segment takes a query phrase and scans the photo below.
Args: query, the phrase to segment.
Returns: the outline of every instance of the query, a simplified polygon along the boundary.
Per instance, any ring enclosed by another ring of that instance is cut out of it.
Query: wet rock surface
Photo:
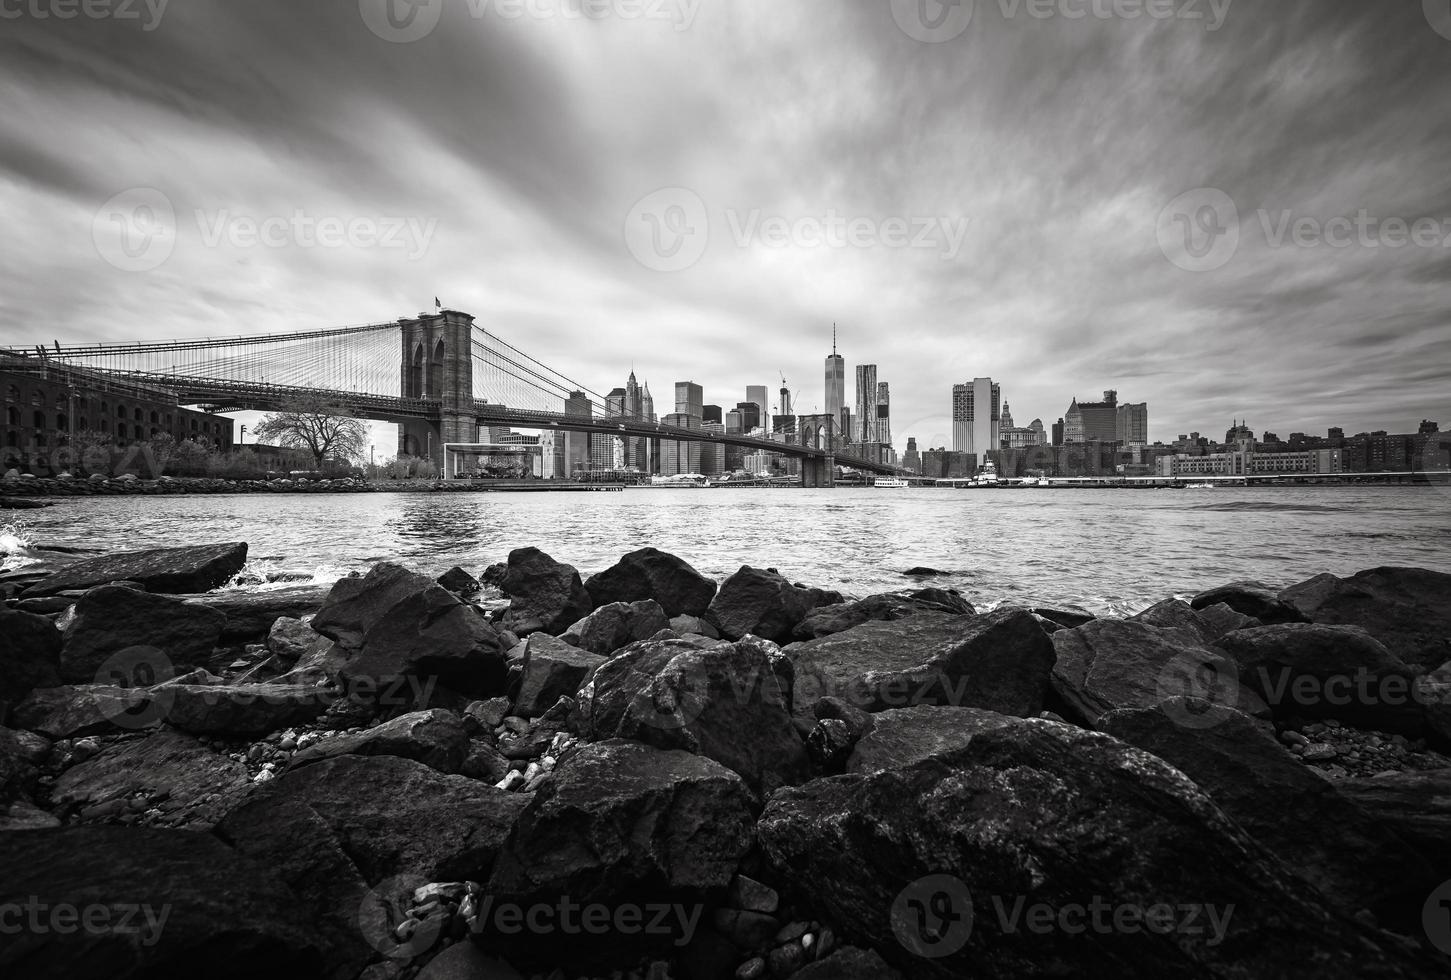
[[[90,588],[118,581],[136,582],[151,593],[203,593],[225,584],[244,567],[247,555],[247,544],[239,543],[150,550],[113,554],[77,561],[29,586],[23,594],[29,597],[53,595],[66,590]]]

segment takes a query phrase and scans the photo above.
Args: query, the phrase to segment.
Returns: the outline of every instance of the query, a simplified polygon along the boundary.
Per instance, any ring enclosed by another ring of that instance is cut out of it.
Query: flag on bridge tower
[[[435,300],[435,304],[436,310],[441,310],[441,302],[440,300],[436,295]]]

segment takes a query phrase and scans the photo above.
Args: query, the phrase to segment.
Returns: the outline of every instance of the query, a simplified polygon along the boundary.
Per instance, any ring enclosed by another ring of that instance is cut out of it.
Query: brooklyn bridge
[[[442,466],[445,445],[476,443],[480,427],[514,427],[717,444],[773,452],[799,459],[803,486],[831,486],[838,465],[878,474],[899,473],[898,468],[852,454],[840,441],[831,415],[794,415],[778,439],[681,427],[621,412],[596,391],[564,375],[486,330],[468,313],[446,310],[395,321],[297,332],[201,339],[67,344],[56,341],[27,348],[0,348],[8,368],[43,373],[74,368],[85,375],[123,380],[173,392],[181,405],[202,405],[213,411],[276,411],[303,401],[326,404],[339,413],[399,425],[399,454],[430,457]]]

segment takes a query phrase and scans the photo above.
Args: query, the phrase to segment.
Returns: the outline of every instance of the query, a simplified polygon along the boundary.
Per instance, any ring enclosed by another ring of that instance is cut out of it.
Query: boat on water
[[[996,467],[993,461],[990,459],[984,462],[980,472],[973,482],[974,486],[998,486],[1000,482]]]
[[[1198,490],[1206,490],[1215,489],[1217,485],[1215,483],[1205,482],[1203,483],[1191,483],[1185,485],[1185,489]]]
[[[907,482],[899,478],[891,477],[879,477],[874,481],[873,486],[879,489],[886,489],[905,488],[909,486]]]

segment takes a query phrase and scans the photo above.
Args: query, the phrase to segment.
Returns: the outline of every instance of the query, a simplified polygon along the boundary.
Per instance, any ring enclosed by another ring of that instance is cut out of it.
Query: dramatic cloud
[[[674,380],[703,383],[707,402],[734,405],[749,383],[777,388],[783,372],[802,412],[823,404],[822,362],[836,321],[848,367],[871,361],[892,387],[895,442],[948,443],[951,384],[985,374],[1001,382],[1018,424],[1058,418],[1071,400],[1117,387],[1122,399],[1150,402],[1151,438],[1224,430],[1233,416],[1276,432],[1413,428],[1422,416],[1451,423],[1444,367],[1451,362],[1451,28],[1434,29],[1419,1],[1223,0],[884,0],[849,4],[836,0],[149,0],[0,0],[0,204],[8,224],[0,274],[0,343],[187,337],[385,321],[431,308],[435,294],[567,375],[605,392],[636,368],[667,412]],[[110,220],[141,202],[174,231],[151,251],[118,252]],[[344,229],[341,241],[318,242],[328,221]]]

